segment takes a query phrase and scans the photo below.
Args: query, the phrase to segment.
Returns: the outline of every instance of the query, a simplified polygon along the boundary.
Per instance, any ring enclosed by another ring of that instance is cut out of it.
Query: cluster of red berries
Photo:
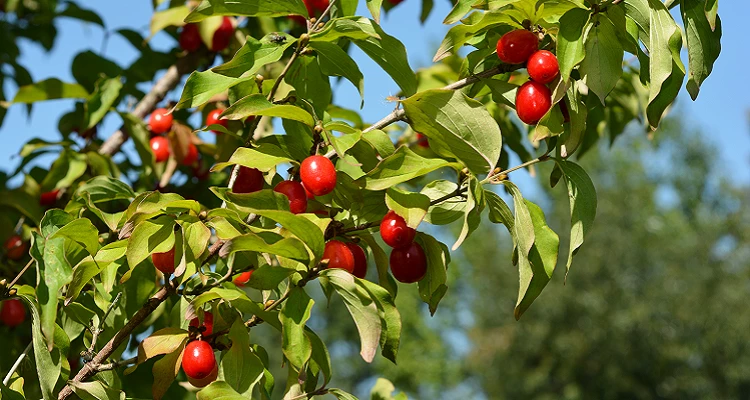
[[[516,97],[516,110],[519,118],[525,123],[531,125],[538,123],[541,119],[552,107],[552,93],[546,85],[552,82],[559,74],[559,65],[556,56],[547,50],[538,50],[539,40],[537,35],[527,30],[514,30],[503,35],[497,44],[497,54],[501,61],[510,64],[521,64],[525,63],[531,80],[525,83],[518,89]]]
[[[307,9],[308,14],[311,18],[314,17],[318,17],[323,14],[330,4],[330,0],[303,0]],[[291,20],[302,26],[306,25],[306,21],[304,17],[297,15],[292,15],[288,17]]]
[[[9,327],[15,327],[24,322],[26,315],[26,310],[21,300],[17,299],[10,299],[0,303],[0,322]]]
[[[188,343],[184,351],[182,359],[182,368],[187,376],[190,383],[197,388],[202,388],[215,381],[218,376],[218,366],[212,346],[206,340],[198,339]],[[197,317],[192,319],[189,325],[200,333],[201,337],[210,336],[213,332],[213,314],[205,311],[202,324]]]
[[[396,279],[403,283],[414,283],[423,279],[426,274],[427,268],[427,262],[425,253],[421,245],[414,241],[416,234],[416,230],[408,226],[404,219],[393,211],[389,211],[382,220],[380,226],[380,235],[384,242],[393,249],[390,256],[390,269]]]
[[[228,47],[234,34],[235,28],[230,17],[224,17],[221,24],[214,33],[210,50],[214,52],[220,52]],[[202,42],[198,26],[195,24],[187,24],[182,29],[179,36],[179,43],[182,49],[188,52],[194,52],[200,49]]]
[[[360,246],[353,242],[344,242],[337,240],[331,240],[326,242],[323,257],[324,260],[328,260],[327,268],[335,268],[342,269],[361,279],[365,278],[367,270],[367,260],[365,252]]]
[[[149,129],[153,135],[150,141],[150,147],[155,157],[155,161],[158,163],[168,160],[171,153],[169,139],[164,135],[171,131],[174,120],[172,115],[166,108],[160,108],[153,111],[149,118]],[[194,143],[189,143],[187,151],[181,162],[184,165],[193,165],[199,159],[199,153],[197,147]]]

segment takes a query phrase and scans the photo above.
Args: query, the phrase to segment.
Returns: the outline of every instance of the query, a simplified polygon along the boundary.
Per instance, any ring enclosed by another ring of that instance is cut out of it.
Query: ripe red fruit
[[[290,211],[295,214],[304,213],[307,208],[307,196],[304,187],[299,182],[293,181],[281,181],[274,189],[274,191],[284,194],[289,200],[290,204]]]
[[[161,253],[152,253],[152,259],[153,263],[158,270],[165,274],[170,274],[174,273],[175,269],[175,249],[173,248],[167,252]]]
[[[417,133],[417,144],[421,147],[425,148],[429,148],[430,146],[428,140],[428,138],[424,135],[420,133]]]
[[[12,260],[16,261],[22,258],[26,253],[28,249],[27,244],[23,241],[21,237],[17,235],[14,235],[7,239],[4,245],[6,252],[7,257]]]
[[[149,119],[149,127],[150,131],[154,134],[162,134],[170,131],[173,123],[173,118],[172,114],[169,114],[167,109],[160,108],[153,111]]]
[[[390,268],[395,278],[402,283],[414,283],[423,279],[426,274],[427,268],[427,263],[425,254],[421,246],[417,243],[413,243],[408,247],[399,249],[395,249],[391,252],[390,259]]]
[[[367,270],[367,259],[364,251],[358,244],[351,242],[345,243],[349,249],[352,253],[354,257],[354,269],[352,273],[355,276],[361,279],[365,278]]]
[[[258,169],[241,166],[232,190],[235,193],[250,193],[258,191],[262,189],[264,185],[263,173]]]
[[[193,379],[201,380],[211,375],[212,371],[216,368],[216,360],[211,345],[204,341],[197,340],[187,344],[184,352],[182,362],[182,367],[187,376]]]
[[[337,240],[331,240],[325,243],[324,253],[322,258],[328,260],[328,268],[336,268],[343,269],[353,274],[355,267],[355,259],[353,253],[345,243]]]
[[[202,333],[202,335],[207,336],[212,334],[213,330],[213,322],[214,320],[212,312],[204,312],[203,324],[201,325],[198,317],[192,319],[189,325],[197,329],[200,329],[200,327],[205,327],[205,329]]]
[[[380,229],[381,236],[385,243],[393,248],[403,248],[409,246],[413,241],[416,235],[416,230],[408,226],[403,218],[393,211],[389,211],[381,222]]]
[[[219,27],[214,33],[212,40],[211,51],[218,52],[223,50],[228,47],[234,34],[235,29],[230,18],[228,17],[224,17],[222,23]]]
[[[19,325],[24,322],[26,314],[25,308],[20,299],[11,299],[5,301],[0,304],[0,322],[10,327],[14,327]]]
[[[497,53],[500,60],[508,64],[521,64],[526,62],[532,54],[538,50],[538,45],[539,41],[537,36],[533,33],[527,30],[518,29],[507,33],[501,37],[497,44]]]
[[[304,183],[303,186],[305,189],[305,190],[307,197],[308,200],[311,200],[315,198],[315,195],[307,189],[308,188],[304,186]]]
[[[192,385],[197,388],[202,388],[208,385],[216,380],[218,376],[218,364],[214,368],[209,375],[202,379],[194,379],[188,376],[188,382]]]
[[[335,188],[337,179],[335,167],[329,159],[323,156],[315,155],[306,158],[301,164],[300,169],[300,176],[305,188],[311,192],[314,196],[321,196],[332,192]]]
[[[166,161],[169,157],[170,153],[169,146],[169,142],[167,138],[159,136],[150,139],[150,145],[151,149],[154,154],[156,163]]]
[[[201,46],[202,42],[198,28],[197,24],[188,24],[183,27],[179,37],[179,41],[180,47],[184,50],[188,52],[194,52],[198,50]]]
[[[253,271],[254,270],[250,270],[242,273],[235,277],[233,281],[234,284],[241,287],[245,285],[251,278]]]
[[[188,150],[183,159],[182,162],[183,165],[192,165],[196,162],[197,162],[199,157],[199,153],[197,148],[193,143],[189,143]]]
[[[538,123],[545,114],[549,111],[552,106],[552,95],[550,89],[543,84],[533,81],[528,81],[518,89],[516,97],[516,110],[519,118],[525,123],[531,125]]]
[[[214,109],[207,114],[206,121],[206,126],[210,126],[215,124],[223,126],[225,129],[227,126],[227,119],[220,119],[220,116],[223,110]],[[212,130],[216,134],[220,134],[223,132]]]
[[[45,192],[40,195],[40,205],[47,207],[51,207],[52,206],[57,202],[60,190],[58,189],[49,192]]]
[[[547,84],[553,81],[559,74],[559,66],[558,61],[555,55],[549,51],[545,50],[541,50],[534,53],[529,59],[527,65],[527,70],[531,78],[535,81],[543,84]]]

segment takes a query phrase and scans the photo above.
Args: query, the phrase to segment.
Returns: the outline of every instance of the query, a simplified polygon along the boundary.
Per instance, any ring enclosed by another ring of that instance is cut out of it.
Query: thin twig
[[[30,267],[34,261],[32,258],[26,265],[17,275],[11,282],[7,287],[9,289],[13,287],[18,281],[21,277]]]
[[[506,170],[491,174],[481,182],[481,184],[494,183],[492,181],[499,177],[524,168],[528,167],[537,163],[546,161],[550,159],[549,154],[545,154],[537,158],[526,162],[517,166],[510,168]]]
[[[454,192],[447,194],[437,199],[433,200],[430,202],[430,206],[433,206],[455,197],[459,196],[468,191],[468,187],[460,187],[462,188],[457,188]]]
[[[139,357],[134,357],[129,359],[118,361],[113,362],[106,364],[101,364],[96,367],[98,373],[99,372],[106,371],[115,369],[125,365],[130,365],[136,363]]]
[[[13,374],[18,368],[32,347],[32,343],[29,343],[23,352],[19,356],[5,377],[2,382],[3,386],[7,386]]]
[[[221,278],[210,284],[206,285],[200,287],[190,291],[178,290],[178,294],[183,295],[196,295],[200,294],[220,285],[230,279],[233,274],[233,269],[231,263],[228,266],[228,271]],[[217,254],[225,242],[221,240],[217,240],[209,249],[209,254],[205,260],[204,264],[208,262],[211,258]]]
[[[310,270],[306,276],[296,283],[296,287],[304,287],[309,282],[317,278],[321,270],[325,269],[325,265],[321,264]],[[290,296],[293,285],[289,285],[284,294],[280,298],[265,306],[264,307],[264,311],[271,311],[275,309],[288,299]],[[256,315],[254,315],[244,324],[249,328],[256,326],[264,322],[261,318]]]
[[[318,22],[323,20],[324,18],[330,14],[334,5],[336,1],[337,0],[331,0],[328,6],[318,19]],[[318,32],[323,29],[324,25],[318,29],[316,30],[313,26],[313,29],[309,32],[312,33]]]
[[[91,321],[91,325],[90,330],[92,334],[92,339],[88,351],[84,352],[84,358],[88,361],[92,359],[96,353],[95,352],[95,346],[98,340],[99,335],[104,331],[103,327],[106,320],[108,316],[116,306],[122,296],[122,292],[119,292],[109,306],[104,315],[99,321],[96,327],[93,324],[93,318]]]

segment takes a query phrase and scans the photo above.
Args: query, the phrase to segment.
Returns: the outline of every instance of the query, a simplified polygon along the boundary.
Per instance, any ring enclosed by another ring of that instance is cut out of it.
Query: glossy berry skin
[[[315,196],[321,196],[332,192],[335,188],[337,180],[336,171],[332,162],[326,157],[318,155],[314,155],[306,158],[301,164],[300,169],[300,176],[305,188]]]
[[[355,259],[354,255],[348,246],[343,242],[336,240],[330,240],[325,245],[324,253],[322,258],[329,260],[327,268],[337,268],[345,270],[352,274],[355,269]]]
[[[152,253],[152,259],[153,263],[156,268],[163,273],[168,275],[174,273],[175,269],[175,249],[173,248],[167,252],[161,253]]]
[[[207,113],[206,122],[206,126],[217,125],[223,126],[225,129],[227,126],[227,119],[220,119],[220,116],[223,110],[215,109]],[[221,134],[223,132],[212,130],[213,133],[217,134]]]
[[[307,194],[307,199],[310,200],[315,199],[315,195],[307,189],[303,183],[303,187],[305,188],[306,196]]]
[[[157,163],[166,161],[170,157],[169,143],[168,139],[164,137],[158,136],[150,139],[150,147],[155,156],[155,160]]]
[[[281,181],[273,190],[284,195],[289,199],[290,205],[290,211],[295,214],[304,213],[307,208],[307,196],[304,187],[299,182],[293,181]]]
[[[421,147],[425,148],[429,148],[430,147],[428,139],[426,136],[420,133],[417,133],[417,144]]]
[[[426,274],[427,268],[427,263],[425,254],[421,246],[417,243],[413,243],[408,247],[399,249],[395,249],[391,252],[390,259],[390,265],[391,271],[396,279],[400,282],[405,283],[414,283],[423,279]]]
[[[525,123],[531,125],[538,123],[541,119],[550,109],[552,105],[552,95],[550,89],[546,86],[540,83],[533,81],[528,81],[518,89],[516,99],[516,110],[519,118]]]
[[[545,50],[541,50],[534,53],[529,59],[527,65],[527,70],[532,80],[543,84],[547,84],[553,81],[559,74],[559,66],[558,61],[555,55],[549,51]]]
[[[401,248],[408,247],[413,241],[416,235],[416,230],[408,226],[403,218],[393,211],[389,211],[380,223],[380,233],[383,240],[386,244],[393,248]]]
[[[218,52],[223,50],[228,47],[234,34],[235,29],[229,17],[224,17],[222,23],[219,27],[214,33],[212,41],[211,51]]]
[[[202,335],[207,336],[213,334],[213,322],[214,320],[212,312],[205,312],[203,319],[203,324],[201,325],[198,317],[192,319],[189,325],[190,326],[200,330],[200,327],[205,327],[205,329],[202,333]]]
[[[58,189],[51,191],[42,193],[40,196],[40,205],[47,207],[50,207],[54,205],[57,201],[59,194],[59,189]]]
[[[235,277],[233,281],[234,284],[241,287],[245,285],[251,278],[253,271],[254,270],[250,270],[242,273]]]
[[[217,364],[211,345],[204,341],[197,340],[188,343],[184,351],[182,362],[182,367],[187,376],[193,379],[201,380],[211,375]]]
[[[192,385],[197,388],[202,388],[208,385],[216,380],[218,376],[218,365],[216,365],[209,375],[202,379],[194,379],[188,376],[188,382]]]
[[[232,191],[239,194],[256,192],[263,189],[264,184],[263,173],[258,169],[241,166],[233,187]]]
[[[497,54],[500,60],[508,64],[524,64],[538,48],[539,41],[537,36],[533,33],[529,31],[520,29],[509,32],[502,36],[497,45]]]
[[[367,259],[364,250],[358,244],[351,242],[345,243],[349,249],[352,253],[354,257],[354,269],[352,273],[355,276],[361,279],[365,278],[367,270]]]
[[[170,131],[173,123],[173,118],[172,114],[169,114],[167,109],[160,108],[153,111],[149,119],[149,128],[152,133],[157,135],[165,133]]]
[[[184,50],[188,52],[194,52],[198,50],[201,46],[202,42],[198,28],[197,24],[188,24],[183,27],[179,37],[179,41],[180,47]]]
[[[193,143],[189,143],[188,150],[183,159],[181,163],[187,166],[192,165],[198,161],[199,157],[199,153],[197,148]]]
[[[4,245],[8,259],[16,261],[22,258],[26,254],[28,247],[21,237],[17,235],[14,235],[7,239]]]
[[[20,299],[11,299],[5,301],[0,304],[0,322],[10,327],[14,327],[19,325],[24,322],[26,315],[26,310]]]

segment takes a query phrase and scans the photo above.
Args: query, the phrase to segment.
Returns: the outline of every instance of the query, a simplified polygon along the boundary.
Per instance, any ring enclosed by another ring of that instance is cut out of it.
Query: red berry
[[[304,186],[307,197],[308,200],[311,200],[315,198],[315,195],[306,188],[303,182],[303,188]]]
[[[24,322],[26,314],[25,308],[20,299],[11,299],[5,301],[0,304],[0,322],[10,327],[14,327],[19,325]]]
[[[214,33],[212,40],[212,45],[211,50],[215,52],[220,52],[228,47],[234,34],[235,29],[230,18],[228,17],[224,17],[222,23],[219,27]]]
[[[402,0],[388,0],[389,3],[393,6],[395,6],[401,3],[402,2],[404,1]]]
[[[162,134],[170,131],[173,123],[173,116],[169,113],[167,109],[160,108],[153,111],[149,119],[149,127],[150,131],[154,134]]]
[[[187,376],[193,379],[201,380],[211,375],[217,365],[213,350],[210,344],[204,341],[197,340],[187,344],[184,352],[182,362],[182,367]]]
[[[429,142],[427,137],[421,133],[417,133],[417,144],[421,147],[425,148],[429,148],[430,147]]]
[[[539,41],[537,36],[533,33],[527,30],[514,30],[503,35],[497,44],[497,52],[499,59],[508,64],[521,64],[526,62],[532,54],[538,50],[538,45]]]
[[[307,196],[304,187],[299,182],[293,181],[281,181],[274,189],[274,191],[284,194],[289,200],[290,204],[290,211],[295,214],[304,213],[307,208]]]
[[[207,113],[206,122],[206,126],[216,125],[220,125],[226,128],[228,120],[224,119],[220,119],[220,116],[223,110],[215,109]],[[216,134],[220,134],[223,132],[212,130]]]
[[[527,65],[527,70],[531,78],[535,81],[543,84],[547,84],[553,81],[559,74],[559,66],[558,61],[555,55],[549,51],[545,50],[541,50],[534,53],[529,59]]]
[[[365,278],[367,270],[367,259],[364,251],[358,244],[351,242],[345,243],[349,249],[352,253],[354,257],[354,271],[351,273],[355,276],[361,279]]]
[[[180,47],[184,50],[188,52],[194,52],[198,50],[201,46],[202,42],[198,28],[197,24],[188,24],[183,27],[179,37],[179,41]]]
[[[165,274],[170,274],[174,273],[175,269],[175,249],[173,248],[167,252],[161,253],[152,253],[152,260],[155,267],[160,271]]]
[[[300,176],[305,188],[311,192],[314,196],[321,196],[332,192],[335,188],[337,179],[335,167],[329,159],[323,156],[315,155],[306,158],[301,164],[300,169]]]
[[[413,243],[408,247],[399,249],[395,249],[391,252],[390,259],[390,268],[395,278],[402,283],[414,283],[423,279],[426,274],[427,268],[427,263],[425,254],[421,246],[417,243]]]
[[[238,276],[234,278],[233,283],[238,286],[244,286],[251,278],[253,271],[254,270],[252,270],[241,273]]]
[[[202,388],[208,385],[216,380],[218,376],[218,365],[215,365],[214,368],[209,375],[202,379],[194,379],[188,376],[188,382],[192,385],[197,388]]]
[[[257,169],[240,166],[239,172],[232,189],[234,193],[251,193],[263,189],[264,184],[263,173]]]
[[[255,117],[256,116],[249,116],[245,119],[244,124],[247,125],[248,125],[254,121]]]
[[[17,235],[14,235],[7,239],[4,245],[6,252],[7,257],[12,260],[16,261],[22,258],[26,253],[28,249],[27,244],[23,241],[21,237]]]
[[[550,89],[543,84],[533,81],[528,81],[518,89],[516,97],[516,110],[519,118],[525,123],[531,125],[538,123],[545,114],[549,111],[552,106],[552,95]]]
[[[49,192],[45,192],[40,195],[40,205],[47,207],[49,207],[53,206],[57,202],[59,195],[60,190],[58,189]]]
[[[154,154],[156,163],[163,162],[167,160],[170,155],[169,142],[167,138],[159,136],[153,137],[150,141],[150,145],[151,149]]]
[[[389,211],[381,222],[380,229],[381,236],[385,243],[393,248],[403,248],[409,246],[413,241],[416,235],[416,230],[408,226],[403,218],[393,211]]]
[[[212,334],[213,330],[213,322],[214,320],[212,312],[204,312],[203,324],[201,325],[198,317],[192,319],[189,325],[195,328],[200,329],[200,327],[204,327],[205,329],[202,333],[202,335],[207,336]]]
[[[199,153],[197,148],[194,143],[189,143],[188,148],[188,150],[183,159],[181,163],[184,165],[192,165],[196,162],[197,162],[199,157]]]
[[[355,259],[354,255],[348,246],[343,242],[336,240],[330,240],[325,244],[325,248],[323,258],[328,260],[328,268],[336,268],[343,269],[351,273],[353,273],[355,269]]]

